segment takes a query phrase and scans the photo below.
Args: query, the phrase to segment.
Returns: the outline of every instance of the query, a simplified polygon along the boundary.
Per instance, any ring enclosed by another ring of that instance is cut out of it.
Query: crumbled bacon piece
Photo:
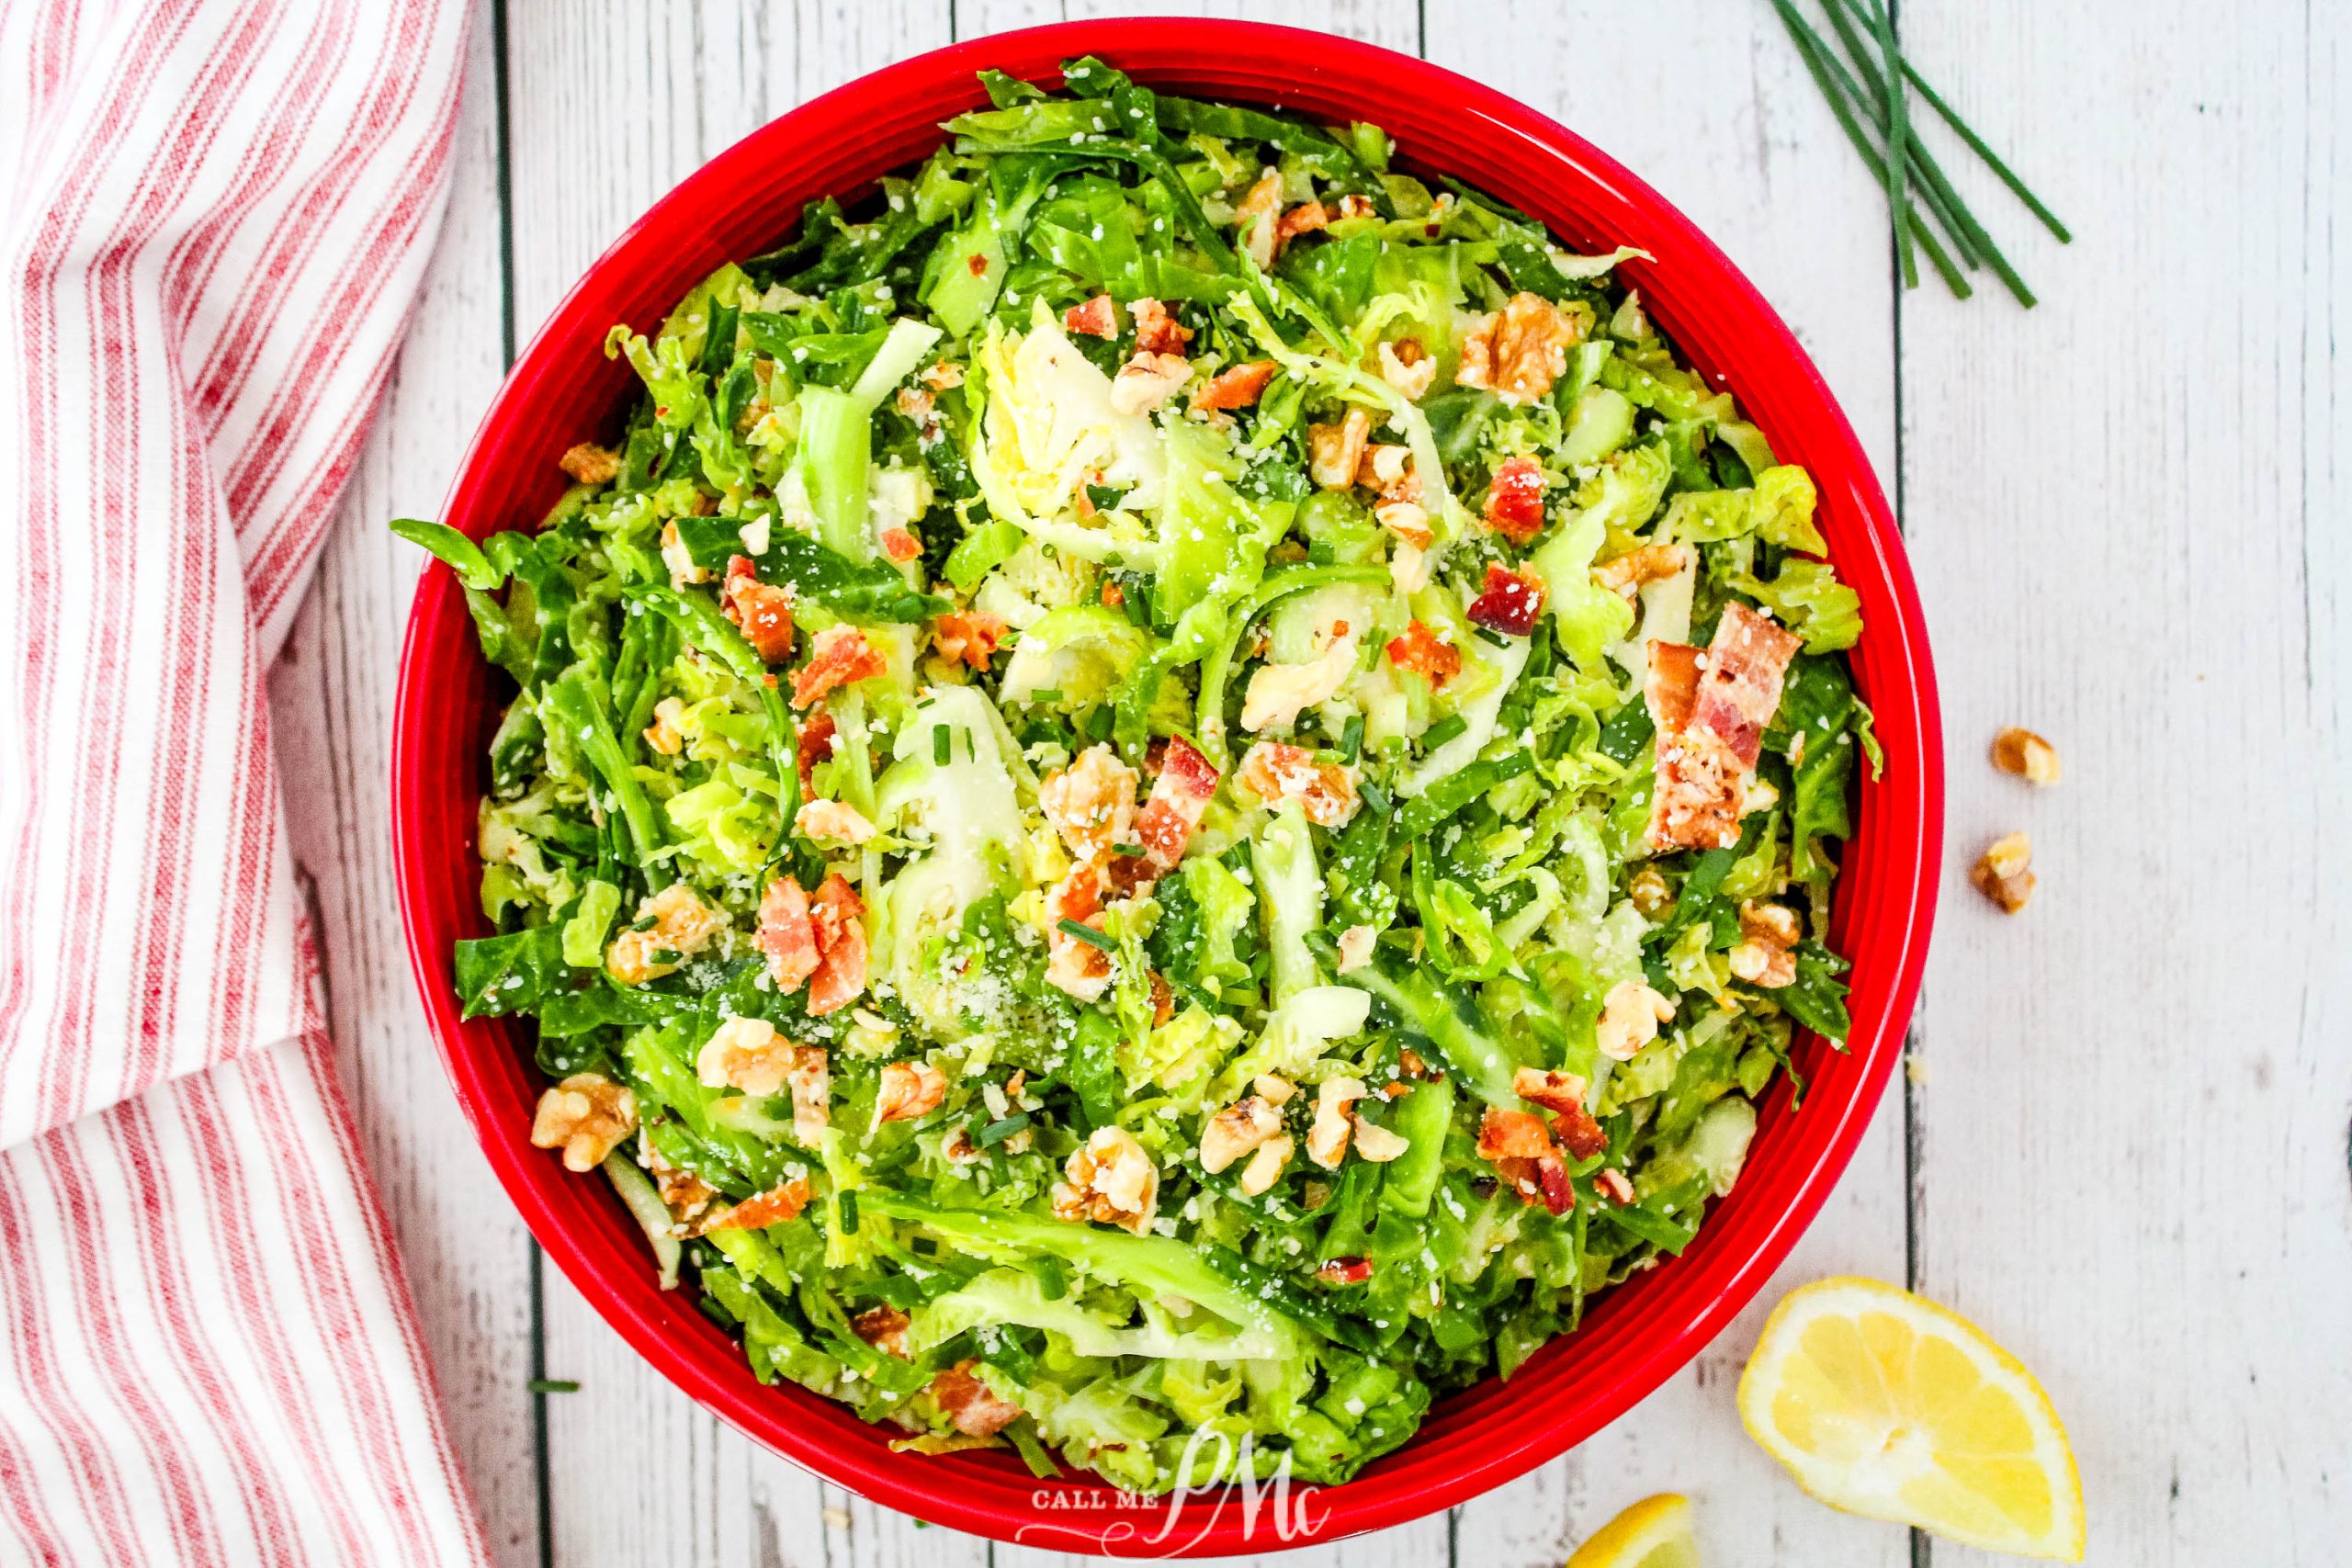
[[[828,876],[811,901],[810,919],[820,961],[809,979],[808,1011],[818,1017],[835,1011],[854,1000],[865,988],[868,957],[863,902],[842,875],[835,872]]]
[[[1322,1283],[1337,1286],[1344,1286],[1361,1283],[1368,1280],[1374,1271],[1374,1265],[1368,1258],[1351,1257],[1332,1259],[1318,1266],[1314,1277]]]
[[[1630,1180],[1622,1170],[1614,1168],[1606,1168],[1594,1174],[1593,1180],[1596,1190],[1611,1201],[1620,1206],[1631,1204],[1634,1201],[1635,1191]]]
[[[1099,744],[1080,754],[1070,765],[1047,776],[1038,787],[1039,806],[1047,821],[1054,826],[1075,860],[1090,861],[1126,838],[1135,819],[1137,773],[1119,760],[1109,745]]]
[[[885,657],[868,644],[862,632],[847,624],[838,624],[819,634],[812,642],[809,663],[793,676],[792,706],[805,708],[835,688],[884,674],[888,668]]]
[[[1273,361],[1252,361],[1235,366],[1213,377],[1193,397],[1192,405],[1195,411],[1211,412],[1229,410],[1254,405],[1279,367]]]
[[[774,879],[764,891],[759,910],[758,947],[767,957],[771,979],[778,991],[789,995],[817,970],[820,961],[808,896],[796,878],[786,876]]]
[[[1426,625],[1417,618],[1410,622],[1405,632],[1385,644],[1386,656],[1396,668],[1419,672],[1429,680],[1433,691],[1441,689],[1462,669],[1461,650],[1437,637]]]
[[[753,562],[745,556],[731,556],[720,594],[722,610],[752,646],[764,663],[780,663],[790,657],[793,640],[792,596],[787,590],[759,581]]]
[[[721,1213],[709,1222],[705,1231],[752,1230],[797,1219],[815,1195],[807,1179],[796,1176]]]
[[[1138,350],[1161,355],[1182,355],[1194,336],[1193,330],[1179,323],[1160,300],[1148,297],[1135,300],[1130,308]]]
[[[1317,762],[1313,753],[1300,747],[1278,742],[1259,741],[1243,756],[1238,771],[1238,781],[1265,801],[1294,800],[1301,804],[1308,819],[1322,827],[1335,829],[1345,825],[1357,809],[1357,794],[1351,770],[1338,762]]]
[[[1532,1112],[1489,1108],[1484,1112],[1477,1145],[1478,1156],[1491,1163],[1523,1201],[1541,1201],[1555,1214],[1566,1213],[1574,1200],[1565,1164],[1542,1119]]]
[[[986,276],[989,265],[988,259],[984,254],[976,252],[967,257],[967,270],[972,276]]]
[[[1377,216],[1377,208],[1367,195],[1351,193],[1339,197],[1333,217],[1340,220],[1364,219]]]
[[[906,1334],[912,1323],[906,1312],[885,1304],[862,1313],[851,1320],[851,1327],[862,1340],[895,1357],[906,1359],[908,1355]]]
[[[1365,410],[1350,408],[1340,423],[1311,424],[1307,432],[1310,476],[1320,488],[1344,491],[1355,484],[1371,427],[1369,415]]]
[[[797,728],[796,756],[802,795],[806,797],[813,795],[813,768],[832,757],[836,740],[836,726],[830,712],[821,710]]]
[[[1645,840],[1654,850],[1727,848],[1738,840],[1744,779],[1760,754],[1761,732],[1778,708],[1785,670],[1802,640],[1736,601],[1727,605],[1705,655],[1681,645],[1651,642],[1652,668],[1645,696],[1658,727],[1653,808]]]
[[[1065,332],[1073,335],[1083,334],[1106,339],[1117,336],[1118,329],[1115,309],[1109,295],[1104,292],[1080,304],[1070,307],[1064,312],[1063,324]]]
[[[1178,865],[1185,846],[1216,792],[1219,773],[1197,750],[1181,737],[1170,739],[1159,770],[1145,806],[1136,819],[1136,833],[1150,865],[1163,874]]]
[[[1275,232],[1275,246],[1277,257],[1289,242],[1305,233],[1322,231],[1329,227],[1329,214],[1319,200],[1311,199],[1288,209],[1277,221]]]
[[[910,530],[904,527],[893,527],[881,532],[880,542],[885,555],[891,561],[901,564],[917,558],[922,554],[922,547],[919,538]]]
[[[1540,468],[1532,459],[1521,457],[1509,458],[1494,470],[1483,513],[1487,525],[1516,545],[1523,547],[1542,531],[1544,522],[1544,500],[1545,482]]]
[[[1009,626],[1002,617],[982,611],[956,611],[937,616],[932,624],[933,644],[940,658],[952,661],[960,660],[973,670],[986,671]]]
[[[1553,1111],[1564,1113],[1582,1105],[1589,1085],[1585,1077],[1569,1072],[1522,1066],[1514,1071],[1511,1090],[1521,1099]]]
[[[1642,584],[1673,577],[1693,560],[1688,546],[1676,544],[1641,546],[1592,568],[1591,578],[1599,585],[1632,600]]]
[[[1648,645],[1648,660],[1644,698],[1661,742],[1679,736],[1687,724],[1697,692],[1702,649],[1690,645],[1651,638]]]
[[[1023,1414],[1020,1406],[1000,1397],[971,1373],[978,1361],[968,1359],[938,1373],[929,1389],[933,1401],[959,1432],[968,1437],[993,1437]]]
[[[1508,636],[1525,637],[1532,633],[1545,600],[1544,586],[1538,581],[1514,573],[1496,563],[1487,566],[1482,594],[1469,605],[1465,615],[1473,624]]]
[[[1708,650],[1708,657],[1690,716],[1690,727],[1710,727],[1728,742],[1744,768],[1753,768],[1760,753],[1761,733],[1778,709],[1784,673],[1803,639],[1736,600],[1726,604]]]
[[[1172,1019],[1174,1012],[1174,997],[1172,988],[1163,975],[1155,970],[1148,976],[1149,995],[1153,1010],[1153,1026],[1157,1028],[1165,1025]]]

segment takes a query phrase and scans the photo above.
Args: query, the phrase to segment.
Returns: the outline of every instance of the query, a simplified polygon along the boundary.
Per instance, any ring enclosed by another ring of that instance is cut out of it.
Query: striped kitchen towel
[[[385,1222],[366,1179],[317,1010],[274,773],[265,683],[385,377],[440,219],[468,20],[463,0],[0,0],[0,1562],[464,1564],[487,1561],[473,1506],[455,1466]]]

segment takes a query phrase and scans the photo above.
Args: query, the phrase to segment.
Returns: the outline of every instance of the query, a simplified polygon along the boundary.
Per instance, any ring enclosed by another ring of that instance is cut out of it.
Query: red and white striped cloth
[[[468,19],[462,0],[0,0],[0,1562],[120,1565],[486,1562],[477,1516],[452,1460],[411,1307],[331,1066],[282,826],[264,686],[390,361],[440,218]]]

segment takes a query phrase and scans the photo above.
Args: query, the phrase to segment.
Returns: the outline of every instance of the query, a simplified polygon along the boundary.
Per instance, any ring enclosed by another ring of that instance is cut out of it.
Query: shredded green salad
[[[1008,77],[861,220],[820,200],[789,244],[712,274],[650,335],[616,326],[606,344],[647,388],[617,444],[566,451],[572,487],[537,528],[471,542],[438,524],[395,525],[457,569],[485,654],[519,689],[493,738],[478,833],[491,936],[456,947],[467,1014],[530,1016],[548,1088],[531,1133],[577,1172],[601,1168],[643,1226],[666,1286],[686,1280],[764,1381],[784,1377],[894,1426],[918,1452],[1009,1443],[1042,1475],[1073,1465],[1141,1491],[1255,1472],[1333,1483],[1408,1439],[1433,1399],[1521,1364],[1608,1286],[1680,1251],[1742,1168],[1766,1085],[1789,1067],[1793,1030],[1846,1035],[1844,963],[1821,942],[1868,720],[1841,654],[1859,636],[1858,599],[1824,561],[1813,482],[1676,355],[1613,269],[1474,190],[1396,173],[1383,132],[1156,94],[1089,59],[1053,95]]]

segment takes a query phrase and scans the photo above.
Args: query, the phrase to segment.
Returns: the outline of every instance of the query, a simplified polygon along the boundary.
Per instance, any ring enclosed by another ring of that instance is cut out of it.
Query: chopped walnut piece
[[[1782,905],[1745,900],[1738,908],[1742,941],[1731,950],[1728,960],[1732,972],[1741,979],[1763,988],[1781,988],[1794,982],[1796,973],[1793,950],[1802,934],[1796,912]]]
[[[1989,846],[1969,872],[1969,880],[1975,888],[2007,914],[2021,912],[2030,899],[2038,882],[2030,868],[2031,847],[2029,836],[2021,830],[2006,836]]]
[[[1118,371],[1113,380],[1111,401],[1115,411],[1125,413],[1147,413],[1165,404],[1192,377],[1192,365],[1182,355],[1138,350]]]
[[[1283,179],[1278,172],[1267,171],[1251,187],[1234,209],[1234,223],[1241,231],[1242,247],[1261,272],[1270,271],[1279,253],[1280,243],[1278,233]]]
[[[1182,356],[1194,335],[1193,331],[1179,323],[1160,300],[1147,297],[1134,301],[1130,308],[1138,350],[1150,354]]]
[[[1322,231],[1328,228],[1330,215],[1319,200],[1311,199],[1288,209],[1277,221],[1275,232],[1276,256],[1294,239],[1304,233]]]
[[[759,1018],[740,1016],[725,1019],[696,1055],[697,1080],[707,1088],[733,1088],[750,1096],[765,1097],[781,1091],[793,1061],[794,1043],[780,1034],[772,1024]]]
[[[978,1361],[968,1359],[938,1373],[928,1390],[934,1402],[959,1432],[968,1437],[992,1437],[1023,1414],[1020,1406],[999,1396],[973,1374]]]
[[[1344,975],[1363,967],[1371,961],[1378,933],[1368,923],[1348,927],[1337,942],[1338,961],[1336,967],[1338,973]]]
[[[582,1073],[570,1076],[541,1094],[529,1136],[533,1146],[562,1150],[563,1164],[574,1174],[594,1169],[637,1126],[634,1092],[597,1073]]]
[[[1566,367],[1566,352],[1581,336],[1581,319],[1562,314],[1557,307],[1535,294],[1522,291],[1513,296],[1500,311],[1478,317],[1464,337],[1456,379],[1460,385],[1491,390],[1511,404],[1533,403],[1546,396]]]
[[[1388,1163],[1399,1157],[1410,1148],[1409,1140],[1357,1114],[1352,1119],[1354,1148],[1361,1157],[1374,1163]]]
[[[851,1320],[851,1327],[862,1340],[897,1358],[907,1359],[909,1354],[906,1335],[912,1322],[906,1313],[895,1307],[884,1305],[867,1310]]]
[[[794,1134],[797,1141],[813,1147],[822,1137],[830,1123],[830,1072],[828,1052],[821,1046],[796,1046],[785,1075],[792,1098]]]
[[[1341,1077],[1323,1080],[1318,1086],[1316,1116],[1306,1139],[1308,1157],[1326,1169],[1336,1168],[1344,1157],[1352,1132],[1351,1111],[1353,1104],[1369,1093],[1366,1086],[1358,1078]]]
[[[1398,562],[1404,561],[1407,548],[1416,553],[1426,551],[1435,539],[1427,510],[1416,502],[1401,500],[1379,500],[1374,506],[1374,516],[1382,527],[1400,540],[1400,547],[1393,558]],[[1427,585],[1424,580],[1410,589],[1405,589],[1406,572],[1401,569],[1394,573],[1400,588],[1409,592]]]
[[[1294,1141],[1288,1134],[1276,1134],[1257,1146],[1244,1168],[1237,1185],[1244,1196],[1261,1196],[1280,1178],[1294,1151]]]
[[[879,1122],[918,1119],[936,1110],[944,1102],[946,1082],[944,1073],[929,1062],[889,1062],[880,1071],[876,1114]]]
[[[1203,1128],[1200,1143],[1200,1164],[1210,1174],[1219,1173],[1280,1131],[1282,1116],[1274,1105],[1253,1093],[1212,1114]]]
[[[795,828],[799,834],[813,840],[831,840],[854,846],[865,843],[875,836],[876,829],[857,809],[840,801],[820,798],[803,802],[795,815]]]
[[[1640,979],[1621,982],[1608,993],[1597,1028],[1598,1045],[1601,1054],[1615,1061],[1629,1061],[1657,1036],[1658,1025],[1673,1019],[1676,1005]]]
[[[1067,1221],[1115,1224],[1137,1235],[1147,1232],[1156,1209],[1159,1176],[1152,1160],[1133,1134],[1116,1126],[1097,1128],[1083,1146],[1070,1155],[1065,1166],[1067,1183],[1056,1183],[1051,1195],[1055,1214]]]
[[[1353,482],[1378,491],[1384,499],[1418,501],[1420,494],[1419,481],[1411,474],[1411,454],[1408,446],[1395,443],[1377,443],[1365,446],[1361,454]]]
[[[815,1195],[805,1178],[793,1177],[711,1217],[704,1227],[705,1232],[759,1229],[797,1219]]]
[[[684,714],[684,705],[677,696],[662,698],[653,710],[653,722],[642,731],[642,736],[650,749],[662,755],[676,756],[682,751],[684,739],[678,726]]]
[[[608,483],[618,477],[622,468],[621,456],[614,450],[592,444],[583,443],[571,446],[558,458],[559,467],[578,483],[594,485]]]
[[[673,1218],[673,1234],[683,1237],[701,1233],[707,1212],[718,1194],[694,1171],[671,1165],[649,1141],[640,1141],[639,1161],[653,1179],[657,1192]]]
[[[1272,1074],[1260,1074],[1253,1078],[1251,1087],[1260,1098],[1277,1107],[1286,1104],[1295,1092],[1295,1085],[1282,1077]]]
[[[2053,785],[2061,781],[2061,761],[2053,745],[2037,733],[2018,727],[2002,729],[1992,743],[1990,755],[1993,765],[2001,772],[2022,778],[2036,785]]]
[[[1592,581],[1598,585],[1632,600],[1642,584],[1671,578],[1690,564],[1692,558],[1689,547],[1679,544],[1640,546],[1591,569]]]
[[[1109,744],[1098,744],[1086,750],[1067,767],[1048,775],[1038,786],[1040,810],[1059,835],[1074,859],[1084,863],[1132,838],[1139,774],[1119,760]]]
[[[642,901],[637,911],[638,927],[621,931],[607,947],[605,963],[610,975],[622,986],[636,986],[675,971],[685,959],[705,951],[728,922],[725,915],[704,902],[690,886],[678,882]]]
[[[1437,361],[1428,355],[1418,339],[1408,337],[1391,344],[1384,342],[1377,348],[1378,374],[1386,384],[1409,400],[1418,402],[1431,388],[1437,368]]]
[[[1309,475],[1320,488],[1343,491],[1354,485],[1371,428],[1370,415],[1362,409],[1351,408],[1337,423],[1311,424],[1308,429]]]

